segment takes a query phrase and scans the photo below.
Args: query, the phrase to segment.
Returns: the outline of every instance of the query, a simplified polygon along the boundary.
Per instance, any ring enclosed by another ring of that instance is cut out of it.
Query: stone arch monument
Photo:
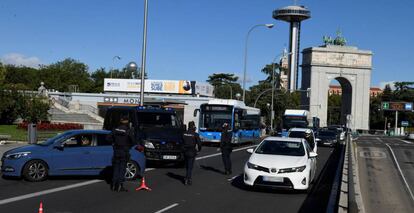
[[[327,126],[328,95],[329,85],[332,80],[337,79],[342,88],[341,124],[346,124],[354,130],[369,130],[369,122],[370,88],[372,65],[372,51],[360,50],[356,47],[349,46],[331,45],[327,44],[320,47],[312,47],[303,50],[302,77],[302,83],[301,85],[303,90],[310,88],[309,94],[302,94],[302,106],[310,111],[311,116],[320,118],[320,127]]]

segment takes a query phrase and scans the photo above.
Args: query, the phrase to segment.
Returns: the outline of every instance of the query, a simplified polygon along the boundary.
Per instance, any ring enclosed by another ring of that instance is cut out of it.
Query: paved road
[[[356,152],[358,159],[359,176],[362,196],[366,212],[377,212],[414,212],[414,199],[413,195],[414,185],[414,142],[406,141],[398,138],[382,137],[361,137],[356,141],[357,147]]]
[[[310,194],[285,191],[259,190],[251,190],[243,185],[241,176],[244,164],[250,155],[244,150],[249,147],[245,146],[237,149],[232,155],[234,170],[234,176],[226,176],[222,174],[223,170],[221,159],[216,147],[205,147],[198,157],[203,157],[196,161],[196,168],[193,177],[194,181],[193,186],[183,186],[182,181],[185,169],[172,167],[152,168],[146,172],[147,183],[153,190],[149,192],[139,191],[141,192],[132,191],[139,184],[135,181],[126,183],[126,187],[131,191],[127,193],[117,193],[109,191],[109,185],[103,180],[91,178],[56,178],[38,183],[32,183],[21,180],[10,180],[0,179],[0,212],[36,212],[42,200],[45,212],[152,212],[162,211],[173,212],[313,212],[323,212],[329,196],[331,174],[336,166],[334,158],[336,151],[331,148],[322,147],[318,149],[318,178]],[[58,191],[64,187],[71,186],[75,184],[83,184],[85,185]],[[34,197],[27,198],[23,196],[29,195]],[[323,165],[330,165],[329,168]]]

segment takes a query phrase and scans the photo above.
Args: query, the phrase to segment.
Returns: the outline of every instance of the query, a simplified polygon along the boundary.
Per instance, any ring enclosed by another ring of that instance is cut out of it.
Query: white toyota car
[[[309,145],[304,139],[298,138],[276,137],[267,137],[254,149],[249,149],[246,151],[252,154],[247,162],[246,162],[244,170],[244,184],[251,186],[261,186],[275,188],[303,190],[307,190],[309,187],[315,176],[316,168],[316,160],[317,154],[313,152]]]

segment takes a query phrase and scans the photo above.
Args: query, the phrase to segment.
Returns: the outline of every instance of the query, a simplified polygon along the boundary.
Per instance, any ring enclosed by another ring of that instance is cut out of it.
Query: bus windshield
[[[307,118],[304,116],[284,116],[283,119],[283,128],[288,130],[289,129],[295,127],[301,128],[305,128],[309,126],[308,125]]]
[[[224,123],[228,123],[231,127],[232,121],[232,107],[230,106],[223,106],[207,105],[201,107],[201,115],[200,130],[215,131],[220,131],[223,124]]]

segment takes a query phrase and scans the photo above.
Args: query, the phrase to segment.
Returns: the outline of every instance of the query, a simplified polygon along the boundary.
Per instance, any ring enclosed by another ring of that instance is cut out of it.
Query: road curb
[[[340,191],[338,207],[338,212],[340,213],[344,212],[348,212],[348,206],[349,200],[348,202],[349,187],[348,183],[349,181],[348,177],[349,161],[349,140],[347,140],[345,149],[345,153],[343,165],[342,170],[341,187]]]
[[[359,181],[358,160],[356,153],[356,147],[352,138],[349,138],[347,144],[342,172],[342,176],[340,196],[338,206],[338,213],[351,212],[358,212],[365,213],[365,210],[362,198]],[[354,202],[354,205],[349,204]]]

